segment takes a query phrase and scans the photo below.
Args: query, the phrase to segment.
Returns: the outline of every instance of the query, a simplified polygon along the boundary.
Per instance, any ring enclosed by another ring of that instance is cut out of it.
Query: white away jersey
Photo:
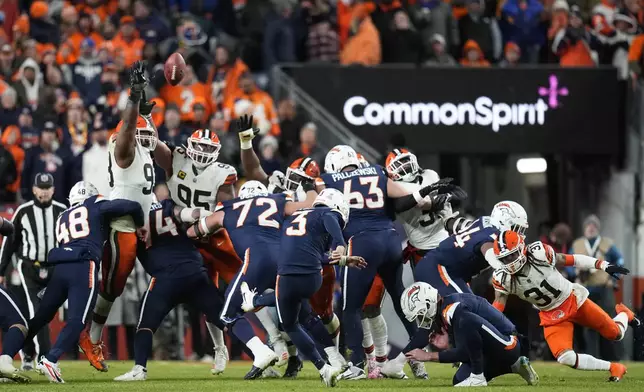
[[[397,219],[403,226],[410,244],[416,248],[423,250],[429,250],[438,247],[440,242],[449,236],[447,232],[444,228],[444,222],[440,219],[419,208],[413,208],[396,215]],[[412,192],[434,183],[440,179],[437,173],[433,170],[425,169],[421,174],[421,182],[410,183],[398,181],[397,184]]]
[[[493,286],[495,290],[505,294],[513,294],[532,304],[541,311],[550,311],[560,306],[573,292],[577,298],[577,306],[581,306],[588,296],[588,292],[586,288],[578,284],[574,284],[566,279],[555,267],[555,253],[552,247],[537,241],[528,245],[526,266],[516,274],[511,275],[501,270],[495,270],[493,274]]]
[[[172,156],[172,168],[173,176],[166,182],[172,199],[178,206],[190,208],[195,207],[205,209],[209,211],[214,211],[217,203],[216,198],[220,186],[225,185],[233,185],[237,180],[237,174],[235,169],[231,166],[223,163],[215,162],[203,169],[199,170],[193,165],[192,161],[186,154],[186,150],[182,146],[174,149]]]
[[[137,143],[135,145],[135,155],[134,159],[128,168],[122,168],[118,166],[114,154],[116,143],[116,137],[111,137],[108,147],[108,170],[110,191],[109,200],[120,199],[124,199],[138,202],[141,206],[144,212],[145,222],[147,223],[149,215],[147,212],[151,207],[153,199],[153,190],[155,182],[155,175],[153,161],[148,150],[144,148]],[[135,232],[136,228],[130,215],[112,220],[111,227],[116,230],[122,232]]]

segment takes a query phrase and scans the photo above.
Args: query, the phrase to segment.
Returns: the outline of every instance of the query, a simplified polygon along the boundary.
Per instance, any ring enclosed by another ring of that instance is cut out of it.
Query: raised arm
[[[311,207],[316,198],[318,194],[315,192],[313,184],[306,184],[306,199],[300,202],[296,202],[290,201],[286,203],[285,208],[285,215],[290,216],[296,211],[303,208],[307,208]]]
[[[139,105],[143,95],[143,92],[148,83],[147,79],[144,75],[144,67],[143,62],[139,61],[134,64],[130,70],[130,93],[125,110],[123,115],[121,128],[116,137],[115,156],[116,163],[122,168],[126,168],[130,166],[134,159],[135,154],[136,132],[136,127],[139,115]]]
[[[619,279],[619,275],[629,275],[630,270],[621,266],[612,264],[605,260],[597,259],[590,256],[578,254],[565,254],[557,253],[555,256],[555,264],[558,266],[574,266],[584,270],[595,269],[599,269],[604,271],[616,278]]]
[[[236,129],[239,135],[241,150],[241,157],[242,165],[245,175],[248,180],[257,180],[267,185],[269,177],[260,165],[260,161],[253,149],[252,139],[253,140],[258,131],[253,126],[253,116],[244,115],[237,120],[236,125]]]
[[[123,216],[131,216],[136,226],[140,227],[144,226],[144,213],[140,204],[131,200],[119,199],[109,201],[99,197],[96,201],[99,205],[101,214],[105,216],[109,219],[117,218]]]
[[[424,209],[434,210],[438,211],[449,199],[450,196],[446,194],[434,194],[430,196],[429,201],[425,200],[425,197],[430,195],[430,194],[434,189],[431,185],[424,187],[410,194],[409,191],[390,179],[388,179],[387,186],[387,194],[393,200],[394,210],[398,213],[406,211],[422,203]]]

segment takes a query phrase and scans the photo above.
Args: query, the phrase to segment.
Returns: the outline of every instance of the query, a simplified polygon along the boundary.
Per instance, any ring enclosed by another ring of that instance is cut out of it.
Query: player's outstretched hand
[[[257,134],[258,134],[260,129],[254,128],[253,115],[242,115],[237,121],[236,125],[242,149],[246,150],[252,148],[252,141]]]
[[[433,357],[438,354],[437,353],[429,352],[427,352],[422,349],[414,349],[414,350],[407,352],[405,355],[408,360],[414,360],[422,362],[426,362],[434,360]]]
[[[614,265],[608,265],[605,269],[605,271],[616,279],[620,279],[621,275],[628,275],[630,272],[630,270],[626,268],[620,266]]]
[[[360,269],[364,269],[367,265],[367,262],[360,256],[341,256],[337,258],[333,258],[333,252],[332,252],[330,264],[332,265],[347,266]]]
[[[346,249],[344,246],[340,245],[338,245],[335,250],[334,249],[331,253],[331,259],[334,260],[338,260],[342,257],[346,255]]]
[[[143,61],[136,61],[130,69],[129,73],[130,79],[129,78],[130,84],[130,88],[135,91],[142,92],[147,85],[149,80],[145,76],[145,70]]]
[[[137,237],[143,242],[147,243],[149,233],[146,227],[141,227],[136,230]]]
[[[148,101],[144,90],[143,89],[142,94],[142,98],[139,104],[139,114],[142,116],[147,116],[151,115],[153,109],[156,104],[156,102],[152,101]]]
[[[452,195],[448,194],[435,194],[431,195],[431,202],[432,200],[430,211],[437,213],[442,210],[443,210],[446,203],[450,201]]]

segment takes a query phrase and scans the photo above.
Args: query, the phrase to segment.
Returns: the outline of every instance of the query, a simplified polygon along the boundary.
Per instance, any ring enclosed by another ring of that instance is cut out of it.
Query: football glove
[[[630,272],[630,270],[626,268],[616,265],[608,264],[603,270],[614,278],[618,280],[620,279],[621,275],[628,275]]]
[[[151,115],[153,109],[156,104],[156,102],[152,102],[148,101],[146,95],[145,90],[143,90],[142,94],[142,98],[139,104],[139,114],[142,116],[147,117]]]
[[[145,76],[144,61],[136,61],[129,71],[130,97],[129,97],[132,102],[137,103],[141,100],[143,92],[149,81]]]
[[[252,141],[257,134],[259,133],[259,129],[255,128],[252,115],[242,115],[237,121],[237,131],[239,136],[241,148],[244,150],[251,149],[252,147]]]

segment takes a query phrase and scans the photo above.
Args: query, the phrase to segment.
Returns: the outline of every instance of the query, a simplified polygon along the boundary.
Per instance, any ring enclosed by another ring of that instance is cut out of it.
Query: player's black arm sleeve
[[[0,226],[0,235],[5,236],[9,236],[13,234],[14,232],[14,227],[12,222],[4,218],[0,218],[1,219]]]
[[[341,218],[339,213],[332,213],[330,214],[325,214],[323,217],[323,221],[326,231],[330,234],[332,241],[331,245],[333,250],[338,246],[347,246],[343,236],[342,229],[340,223]]]
[[[133,201],[121,199],[106,201],[101,203],[101,213],[111,219],[129,215],[132,217],[134,222],[137,227],[142,227],[144,224],[144,217],[142,209],[139,203]]]
[[[21,235],[20,216],[16,215],[12,221],[16,222],[15,228],[12,222],[10,222],[14,228],[13,232],[13,233],[3,238],[2,248],[0,250],[0,276],[5,276],[7,268],[11,262],[13,255],[19,244],[21,240]],[[17,213],[21,215],[21,212]]]
[[[392,199],[394,208],[396,213],[400,213],[408,210],[416,206],[420,202],[416,199],[421,199],[430,194],[432,190],[431,186],[427,186],[411,194],[398,198]]]

